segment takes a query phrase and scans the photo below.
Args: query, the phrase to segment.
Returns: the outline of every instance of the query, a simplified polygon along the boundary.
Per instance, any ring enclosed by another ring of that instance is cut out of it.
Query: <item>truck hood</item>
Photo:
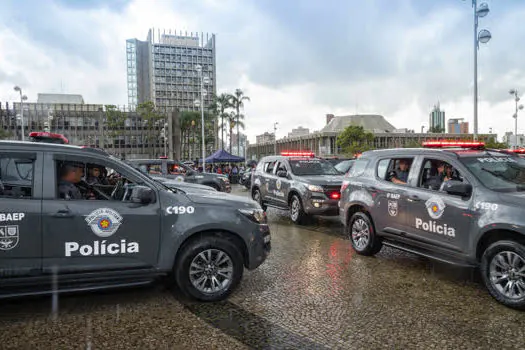
[[[310,176],[301,176],[298,180],[309,184],[316,185],[324,186],[329,185],[342,185],[343,180],[344,176],[342,175],[312,175]]]
[[[255,201],[249,198],[241,196],[235,195],[230,194],[222,192],[207,192],[201,191],[203,192],[186,193],[190,200],[196,203],[203,204],[218,206],[225,206],[237,208],[239,209],[244,208],[246,209],[251,208],[260,208],[260,205]]]

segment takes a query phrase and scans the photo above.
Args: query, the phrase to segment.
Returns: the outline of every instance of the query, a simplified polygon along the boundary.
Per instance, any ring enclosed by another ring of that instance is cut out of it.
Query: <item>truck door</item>
[[[91,166],[105,167],[110,174],[113,170],[121,176],[109,180],[112,186],[102,189],[107,197],[98,195],[96,199],[60,199],[56,180],[67,172],[63,167],[63,163],[78,162],[80,157],[47,153],[46,164],[54,165],[46,167],[44,177],[46,181],[43,204],[43,270],[47,273],[56,265],[61,272],[108,270],[139,268],[152,268],[157,264],[160,240],[160,205],[158,200],[148,205],[139,205],[123,201],[123,184],[125,180],[136,184],[142,183],[142,179],[118,163],[108,159],[81,157],[85,173]]]
[[[0,150],[0,275],[7,277],[37,275],[42,273],[42,225],[41,221],[42,207],[42,175],[43,167],[42,152],[20,152]]]

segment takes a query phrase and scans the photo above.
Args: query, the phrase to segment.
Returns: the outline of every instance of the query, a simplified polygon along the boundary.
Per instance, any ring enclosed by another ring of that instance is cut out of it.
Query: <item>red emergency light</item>
[[[160,156],[159,159],[168,159],[168,157],[166,156]]]
[[[64,135],[60,134],[45,132],[31,132],[29,135],[31,141],[36,142],[50,143],[69,144],[69,141]]]
[[[509,149],[505,150],[505,152],[509,152],[521,154],[525,154],[525,149],[521,148],[523,149]]]
[[[463,148],[470,148],[475,149],[484,148],[485,144],[484,142],[474,141],[424,141],[422,144],[423,147],[430,148],[445,148],[449,147],[454,148],[452,147]]]
[[[330,198],[333,199],[340,199],[340,193],[338,192],[334,192],[330,194]]]
[[[306,152],[288,151],[283,151],[285,152],[281,152],[281,156],[296,157],[315,157],[315,154],[312,152]]]

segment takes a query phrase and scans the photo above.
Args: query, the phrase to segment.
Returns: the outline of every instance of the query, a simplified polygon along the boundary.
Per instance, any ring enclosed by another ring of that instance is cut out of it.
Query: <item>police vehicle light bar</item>
[[[69,144],[69,141],[64,135],[60,134],[45,132],[30,132],[29,137],[33,139],[33,141],[42,142],[58,143]]]
[[[449,147],[470,148],[482,148],[486,145],[485,144],[484,142],[472,141],[425,141],[422,143],[423,147],[430,148],[444,148]]]
[[[168,159],[168,157],[166,156],[160,156],[159,159]]]
[[[312,152],[301,152],[287,151],[283,151],[285,152],[281,152],[281,156],[301,157],[315,157],[315,154]]]
[[[504,150],[507,152],[517,153],[520,154],[525,154],[525,149],[521,148],[523,149],[510,149]]]

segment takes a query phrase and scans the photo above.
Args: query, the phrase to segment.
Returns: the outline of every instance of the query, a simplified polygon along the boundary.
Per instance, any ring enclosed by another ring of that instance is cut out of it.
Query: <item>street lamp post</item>
[[[200,79],[200,100],[195,100],[194,105],[198,107],[200,106],[201,112],[201,125],[202,151],[201,149],[202,157],[202,161],[203,173],[206,172],[205,163],[205,134],[204,127],[205,129],[204,120],[204,96],[206,95],[206,91],[204,89],[204,84],[209,84],[209,77],[205,77],[203,74],[201,65],[195,65],[195,69],[197,72]]]
[[[520,100],[519,93],[517,89],[512,89],[508,92],[514,96],[515,106],[515,112],[513,116],[515,120],[515,139],[514,148],[517,149],[518,147],[518,135],[517,130],[518,112],[519,110],[523,110],[524,106],[522,105],[517,105]]]
[[[274,125],[274,154],[277,155],[277,140],[276,133],[278,122],[275,122]]]
[[[479,43],[487,43],[491,38],[491,34],[488,30],[484,29],[478,32],[478,19],[486,16],[489,12],[489,8],[487,3],[481,3],[478,8],[477,0],[472,0],[472,4],[474,16],[474,140],[478,140],[478,66],[478,57]]]
[[[26,100],[27,100],[27,96],[23,94],[22,90],[19,86],[15,86],[14,89],[15,91],[19,92],[20,96],[21,110],[21,118],[22,130],[21,134],[22,138],[22,141],[25,141],[24,118],[24,112],[23,101]]]

